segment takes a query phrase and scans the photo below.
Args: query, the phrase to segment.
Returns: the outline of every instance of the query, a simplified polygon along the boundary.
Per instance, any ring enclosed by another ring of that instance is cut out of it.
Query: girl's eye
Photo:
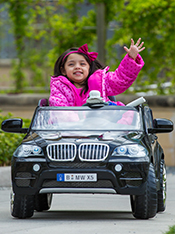
[[[68,66],[73,66],[74,64],[73,63],[69,63]]]
[[[86,65],[86,63],[81,63],[82,66]]]

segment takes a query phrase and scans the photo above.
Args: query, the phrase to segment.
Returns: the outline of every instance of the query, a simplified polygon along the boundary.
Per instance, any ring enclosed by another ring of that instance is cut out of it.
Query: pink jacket
[[[142,68],[144,64],[143,60],[139,54],[138,55],[135,61],[131,58],[127,54],[121,62],[118,68],[113,72],[106,72],[109,70],[109,66],[103,70],[100,69],[96,71],[89,77],[88,82],[88,86],[89,88],[87,93],[80,95],[81,89],[76,88],[66,77],[62,76],[55,77],[51,77],[50,88],[51,91],[49,100],[50,106],[82,106],[86,101],[89,96],[89,92],[92,90],[96,90],[100,91],[101,95],[105,101],[109,101],[108,96],[114,96],[122,93],[128,89],[136,79],[138,74]],[[118,105],[125,105],[119,101],[115,103]]]

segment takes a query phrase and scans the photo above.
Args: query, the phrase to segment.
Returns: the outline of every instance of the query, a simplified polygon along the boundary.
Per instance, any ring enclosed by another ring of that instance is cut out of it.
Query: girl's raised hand
[[[137,42],[135,43],[137,44],[134,44],[134,40],[132,38],[131,40],[131,44],[129,50],[125,45],[124,48],[126,52],[127,52],[129,56],[135,60],[139,52],[143,51],[145,48],[146,47],[142,47],[144,43],[144,42],[141,42],[141,40],[141,38],[139,38]],[[140,45],[140,42],[142,43]]]

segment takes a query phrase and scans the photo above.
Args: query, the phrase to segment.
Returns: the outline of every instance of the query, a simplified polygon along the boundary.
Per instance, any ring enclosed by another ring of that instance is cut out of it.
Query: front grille
[[[16,185],[19,187],[28,187],[30,184],[30,179],[17,179],[16,181]]]
[[[31,179],[33,179],[31,173],[27,172],[19,172],[16,174],[15,181],[17,186],[20,187],[28,187],[30,184]]]
[[[101,168],[106,168],[106,164],[105,164],[102,162],[57,162],[53,161],[49,163],[49,166],[55,168],[61,168],[59,169],[66,168],[81,169],[88,168],[86,169]]]
[[[55,144],[51,144],[47,146],[47,154],[50,159],[54,161],[73,161],[75,159],[76,155],[76,145],[72,143],[57,143]]]
[[[140,174],[139,172],[127,172],[123,174],[120,179],[120,183],[122,184],[122,188],[123,187],[127,185],[132,186],[140,186],[142,184],[143,180],[143,179]]]
[[[142,180],[137,180],[139,181],[135,180],[130,181],[132,180],[126,180],[126,184],[132,186],[136,187],[135,186],[137,187],[141,185],[142,184]]]
[[[79,147],[79,157],[81,161],[101,161],[105,160],[105,159],[108,155],[109,150],[109,146],[105,144],[91,143],[87,143],[85,144],[81,144]]]
[[[108,155],[109,150],[109,146],[107,144],[93,143],[80,144],[78,154],[79,158],[81,161],[98,162],[105,160]],[[74,161],[74,160],[76,156],[77,148],[75,144],[71,143],[57,143],[55,144],[51,144],[47,146],[47,154],[50,160],[58,162],[69,161]]]
[[[59,182],[55,180],[47,180],[43,183],[42,187],[49,188],[54,188],[52,187],[57,188],[113,188],[113,185],[111,181],[109,180],[100,180],[96,182]]]
[[[16,177],[14,178],[27,178],[32,177],[32,174],[29,172],[18,172],[17,174],[16,172]]]

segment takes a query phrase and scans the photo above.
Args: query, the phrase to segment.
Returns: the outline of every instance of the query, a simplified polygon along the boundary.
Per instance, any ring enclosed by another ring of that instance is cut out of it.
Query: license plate
[[[91,173],[87,174],[83,173],[79,174],[81,173],[76,174],[74,173],[58,173],[57,176],[57,181],[64,182],[82,182],[80,181],[85,182],[93,182],[97,181],[97,174],[95,173]]]

